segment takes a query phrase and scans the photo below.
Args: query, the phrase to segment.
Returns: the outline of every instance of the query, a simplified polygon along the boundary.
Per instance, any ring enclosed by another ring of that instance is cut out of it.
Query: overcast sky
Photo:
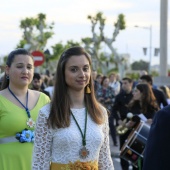
[[[114,28],[113,24],[116,20],[118,15],[122,12],[125,16],[126,23],[127,29],[122,31],[121,30],[113,46],[117,49],[118,53],[129,53],[131,57],[130,62],[133,62],[142,59],[149,62],[149,50],[148,55],[144,56],[142,49],[144,47],[149,48],[150,34],[149,26],[152,26],[152,54],[154,53],[154,48],[159,48],[160,30],[160,0],[28,0],[4,0],[6,1],[1,1],[0,8],[0,56],[6,55],[15,48],[22,36],[22,32],[19,27],[20,23],[20,20],[24,19],[27,17],[36,17],[37,13],[42,13],[46,14],[47,18],[47,23],[55,22],[55,26],[54,30],[55,34],[52,39],[48,43],[47,48],[49,48],[60,41],[65,42],[68,40],[80,41],[84,37],[91,36],[91,26],[90,22],[87,18],[88,15],[94,15],[99,11],[103,12],[103,13],[106,18],[106,25],[105,34],[109,37],[112,33]],[[170,12],[168,15],[168,48],[170,45]],[[159,56],[155,57],[152,55],[152,64],[159,64]],[[143,27],[147,27],[148,29],[133,27],[136,25]],[[168,52],[168,56],[170,56],[170,49]],[[104,50],[107,50],[107,47],[103,47]],[[170,63],[170,59],[168,59],[168,63]],[[169,7],[170,10],[170,4]]]

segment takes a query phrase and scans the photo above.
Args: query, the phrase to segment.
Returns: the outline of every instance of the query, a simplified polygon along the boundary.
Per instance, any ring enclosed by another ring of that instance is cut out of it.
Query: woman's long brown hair
[[[142,113],[147,113],[151,108],[155,110],[155,111],[158,110],[159,110],[159,106],[158,105],[155,97],[151,88],[148,84],[140,84],[136,85],[136,87],[142,94],[141,102],[142,106],[141,104],[141,109]],[[128,105],[130,107],[134,106],[137,102],[138,103],[140,102],[132,99]]]
[[[89,62],[89,63],[91,67],[91,59],[89,54],[81,47],[74,47],[67,49],[61,56],[58,63],[57,68],[55,75],[55,84],[53,97],[51,103],[51,107],[49,116],[48,121],[49,126],[53,128],[61,128],[68,127],[70,124],[70,100],[67,89],[67,85],[65,81],[65,66],[68,60],[71,56],[74,56],[85,55]],[[84,93],[84,96],[85,106],[92,119],[98,124],[99,124],[103,123],[104,119],[103,112],[100,105],[97,101],[95,97],[94,90],[94,86],[92,77],[90,75],[90,80],[89,84],[90,84],[91,93],[88,94]]]

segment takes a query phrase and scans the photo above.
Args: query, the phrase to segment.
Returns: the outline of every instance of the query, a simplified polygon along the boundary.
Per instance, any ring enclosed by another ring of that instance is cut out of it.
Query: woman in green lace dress
[[[32,56],[24,49],[16,49],[10,53],[7,59],[5,72],[0,93],[0,170],[31,170],[31,166],[32,152],[34,137],[34,132],[33,132],[38,114],[39,109],[46,104],[50,102],[49,97],[44,94],[40,92],[28,89],[28,87],[32,80],[34,71],[34,62]]]

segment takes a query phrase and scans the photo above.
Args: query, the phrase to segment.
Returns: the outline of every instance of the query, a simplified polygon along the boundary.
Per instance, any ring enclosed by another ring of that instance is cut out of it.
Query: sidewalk
[[[115,158],[119,158],[120,151],[119,148],[119,138],[117,135],[118,146],[114,146],[113,143],[112,138],[111,140],[111,135],[110,138],[110,144],[111,156]]]

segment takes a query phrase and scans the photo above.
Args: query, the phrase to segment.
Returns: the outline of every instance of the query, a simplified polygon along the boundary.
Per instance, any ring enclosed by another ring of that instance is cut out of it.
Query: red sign
[[[44,62],[44,54],[42,52],[38,51],[33,51],[32,53],[34,60],[34,66],[39,66],[43,64]]]

